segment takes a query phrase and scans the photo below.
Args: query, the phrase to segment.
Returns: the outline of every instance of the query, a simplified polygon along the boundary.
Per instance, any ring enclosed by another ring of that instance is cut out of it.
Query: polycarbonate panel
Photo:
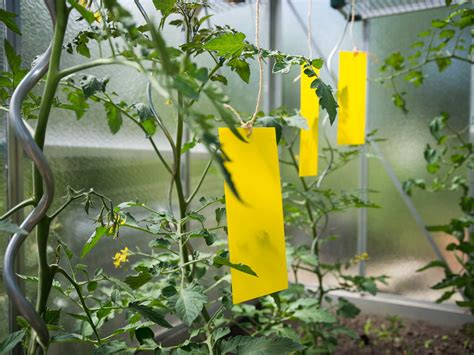
[[[428,130],[428,123],[443,111],[448,112],[452,118],[449,123],[453,128],[460,129],[468,125],[470,92],[470,66],[466,63],[455,62],[450,67],[440,74],[434,63],[426,67],[424,73],[426,77],[424,85],[420,88],[415,88],[401,79],[399,91],[405,91],[409,113],[405,115],[391,104],[391,88],[383,87],[373,79],[369,87],[369,124],[372,129],[378,129],[380,136],[389,139],[379,145],[401,182],[412,177],[431,178],[425,169],[423,154],[426,143],[435,144]],[[369,187],[381,192],[375,196],[383,209],[369,212],[369,232],[368,247],[371,260],[368,264],[368,274],[385,273],[391,277],[386,291],[424,300],[434,300],[441,294],[428,288],[441,279],[442,275],[439,269],[417,274],[417,269],[435,258],[433,251],[395,190],[381,164],[373,158],[370,162]],[[416,40],[416,34],[430,27],[432,18],[447,16],[446,8],[372,20],[369,29],[371,62],[370,75],[372,79],[383,76],[378,70],[382,60],[393,51],[406,48]],[[452,217],[460,214],[455,193],[439,193],[415,192],[413,198],[414,203],[426,224],[442,224],[448,222]],[[450,236],[433,235],[442,251],[446,247]],[[448,261],[452,263],[453,255],[447,255]]]

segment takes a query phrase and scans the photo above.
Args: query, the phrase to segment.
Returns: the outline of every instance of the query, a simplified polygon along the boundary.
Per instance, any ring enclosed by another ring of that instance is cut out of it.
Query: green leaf
[[[204,306],[207,301],[207,298],[203,291],[199,286],[195,285],[189,285],[188,287],[179,290],[177,300],[175,305],[176,315],[186,324],[190,327],[193,322],[199,315]]]
[[[365,279],[361,284],[361,289],[364,291],[366,291],[373,295],[375,295],[376,294],[378,290],[375,282],[371,279]]]
[[[83,92],[86,99],[98,92],[105,92],[107,83],[108,83],[109,79],[110,78],[106,77],[105,78],[101,80],[96,77],[92,75],[83,75],[80,80],[79,84]]]
[[[155,334],[154,333],[152,329],[148,327],[143,327],[135,330],[135,335],[137,339],[140,344],[144,344],[146,341],[150,339],[150,340],[154,341]]]
[[[417,70],[416,71],[412,71],[407,74],[404,78],[405,80],[410,82],[414,84],[417,87],[421,86],[423,84],[424,76],[422,72]]]
[[[190,78],[184,75],[180,74],[177,75],[173,77],[173,87],[176,89],[185,96],[190,98],[194,100],[198,100],[199,98],[199,87],[195,81],[194,81]]]
[[[218,55],[226,58],[239,57],[242,53],[246,46],[245,40],[246,36],[240,32],[234,33],[226,33],[214,38],[209,41],[204,45],[204,49],[217,52]]]
[[[116,134],[118,132],[121,127],[123,122],[122,119],[120,110],[112,103],[108,102],[107,101],[104,105],[104,106],[106,113],[107,120],[109,128],[112,134]]]
[[[6,11],[2,9],[0,9],[0,21],[4,23],[7,28],[16,33],[20,35],[21,35],[20,29],[19,28],[15,20],[17,16],[17,14]]]
[[[453,61],[449,58],[445,57],[438,57],[434,59],[438,67],[438,70],[441,72],[445,70],[452,62]]]
[[[318,77],[311,85],[312,88],[316,88],[316,93],[320,100],[319,101],[321,107],[328,113],[329,117],[330,123],[333,124],[336,118],[338,105],[333,95],[331,86],[326,84]]]
[[[78,120],[83,117],[83,116],[89,107],[89,106],[82,92],[74,90],[74,91],[69,92],[68,96],[68,100],[71,104],[72,109],[75,111],[76,116],[77,120]]]
[[[142,272],[136,275],[130,275],[125,278],[124,282],[130,286],[131,288],[135,290],[139,288],[147,283],[152,279],[152,275],[150,273],[146,272]]]
[[[100,240],[107,232],[107,227],[103,226],[100,226],[96,228],[96,229],[89,239],[87,241],[82,250],[81,254],[81,258],[82,258],[90,252]]]
[[[343,298],[339,298],[338,301],[338,307],[337,314],[340,316],[347,318],[355,318],[359,313],[360,315],[360,309],[357,307],[352,303]]]
[[[13,234],[18,233],[23,235],[27,235],[28,233],[15,224],[12,223],[7,220],[0,220],[0,232],[4,232],[6,233]]]
[[[138,302],[132,302],[128,304],[128,308],[132,310],[137,312],[145,318],[163,327],[167,328],[171,328],[173,327],[165,318],[164,314],[156,309],[149,306],[143,305]]]
[[[77,0],[68,0],[68,1],[74,9],[78,11],[83,18],[89,23],[89,25],[93,23],[95,21],[95,17],[94,13],[90,11],[86,8],[80,4],[79,4]]]
[[[133,354],[134,352],[135,351],[128,350],[128,346],[124,341],[114,340],[112,341],[111,341],[101,345],[92,352],[92,355],[97,355],[118,354]]]
[[[142,103],[136,103],[135,106],[137,113],[139,117],[140,124],[143,128],[146,133],[147,138],[151,137],[152,136],[156,133],[156,129],[157,125],[153,113],[150,108],[146,105]]]
[[[190,237],[193,238],[204,238],[205,241],[207,246],[211,246],[215,241],[217,239],[217,235],[214,233],[210,232],[206,229],[203,229],[200,231],[192,233]]]
[[[250,68],[248,63],[244,60],[237,58],[235,58],[230,61],[229,61],[228,65],[232,70],[236,72],[243,81],[248,84],[250,79]]]
[[[305,308],[296,310],[293,314],[293,317],[305,323],[334,323],[338,320],[333,314],[322,308],[310,307],[312,308]]]
[[[162,15],[166,17],[172,13],[177,0],[153,0],[154,5],[157,10],[161,11]]]
[[[292,115],[294,116],[285,117],[284,119],[288,126],[294,127],[296,128],[308,130],[309,128],[307,119],[299,115]]]
[[[6,55],[7,62],[13,74],[14,74],[20,71],[21,62],[21,58],[19,54],[17,54],[13,46],[5,39],[4,42],[5,55]]]
[[[246,265],[239,263],[238,264],[230,262],[227,258],[218,255],[216,256],[215,256],[213,260],[213,264],[216,266],[227,266],[247,274],[258,277],[258,275],[247,265]]]
[[[399,52],[394,52],[386,58],[384,63],[388,66],[393,68],[394,70],[399,71],[403,69],[404,68],[405,60],[404,56]]]
[[[287,354],[292,352],[304,350],[306,347],[288,338],[278,337],[261,337],[237,336],[227,341],[223,341],[221,345],[221,353],[232,353],[250,355],[262,355],[283,354]]]
[[[421,268],[418,269],[417,272],[421,272],[431,268],[438,267],[444,268],[446,269],[448,268],[448,264],[447,266],[446,262],[439,260],[435,260],[430,262]]]
[[[26,332],[26,330],[22,329],[22,330],[12,333],[8,335],[1,341],[0,346],[0,355],[7,354],[19,343],[22,341],[25,336]]]
[[[440,39],[444,39],[448,40],[452,38],[455,35],[456,31],[452,29],[444,29],[439,33],[439,37]]]
[[[226,209],[224,207],[220,207],[216,209],[215,210],[215,218],[218,225],[220,225],[220,223],[223,219],[224,218],[226,213]]]
[[[406,101],[403,97],[402,94],[404,93],[399,93],[397,92],[392,95],[392,101],[396,107],[400,108],[404,113],[407,113],[408,111],[406,107]]]
[[[51,337],[51,342],[54,343],[65,343],[78,342],[82,342],[84,341],[83,336],[78,334],[72,333],[61,332],[61,333],[56,334]]]

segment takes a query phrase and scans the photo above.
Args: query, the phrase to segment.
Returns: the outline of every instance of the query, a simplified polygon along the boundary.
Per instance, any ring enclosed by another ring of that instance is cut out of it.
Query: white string
[[[312,0],[308,0],[308,4],[307,23],[307,37],[309,54],[309,58],[312,59],[313,54],[312,53]]]
[[[308,0],[307,21],[307,40],[309,57],[311,60],[313,56],[312,39],[312,0]],[[301,74],[299,74],[293,81],[294,82],[298,82],[301,78]]]
[[[350,31],[350,35],[353,46],[353,51],[356,52],[358,51],[357,47],[353,34],[353,28],[355,20],[355,6],[356,0],[352,0],[351,3],[351,16]]]
[[[260,0],[256,0],[256,15],[255,38],[255,43],[258,53],[257,57],[259,68],[259,79],[257,99],[255,110],[253,114],[251,119],[241,126],[250,130],[249,134],[251,134],[252,127],[256,120],[260,105],[261,98],[263,90],[263,61],[261,53],[260,44],[259,31],[260,33]]]

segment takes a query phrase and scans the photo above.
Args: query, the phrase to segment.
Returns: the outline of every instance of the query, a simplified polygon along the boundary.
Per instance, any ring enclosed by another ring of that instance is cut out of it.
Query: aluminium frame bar
[[[6,209],[8,210],[14,207],[24,199],[24,194],[23,187],[24,179],[22,166],[23,156],[23,150],[15,134],[7,113],[4,115],[6,128],[6,152],[7,156],[6,175],[7,186],[6,197],[7,202]],[[10,333],[17,331],[19,327],[16,320],[19,315],[10,298],[8,298],[8,327]],[[3,7],[6,11],[17,14],[15,19],[18,26],[21,30],[21,10],[19,1],[11,0],[3,0]],[[19,36],[4,25],[4,37],[12,46],[17,54],[20,52],[21,41]],[[21,273],[24,262],[24,251],[20,249],[15,262],[15,271]],[[23,221],[24,214],[21,210],[13,214],[9,219],[14,223],[18,225]],[[12,355],[18,355],[23,354],[19,345],[10,351]],[[9,70],[5,55],[2,65],[5,71]],[[18,284],[24,293],[24,282],[20,280]]]

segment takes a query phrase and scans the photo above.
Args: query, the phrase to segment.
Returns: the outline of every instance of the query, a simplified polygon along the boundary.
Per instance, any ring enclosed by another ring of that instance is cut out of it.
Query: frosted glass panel
[[[411,85],[402,83],[399,90],[407,92],[406,96],[409,113],[405,116],[390,103],[391,90],[373,82],[369,85],[369,124],[372,129],[378,129],[380,136],[389,140],[381,144],[381,148],[394,170],[398,178],[402,181],[412,177],[429,177],[425,169],[423,151],[427,142],[434,143],[429,133],[428,123],[443,111],[448,111],[452,118],[450,124],[458,130],[468,125],[470,92],[470,68],[468,64],[456,62],[440,74],[435,65],[428,66],[425,71],[426,78],[423,87],[416,89]],[[370,164],[369,187],[381,192],[375,196],[383,209],[369,212],[369,236],[368,245],[371,261],[368,265],[368,272],[373,274],[383,272],[391,277],[387,291],[425,300],[434,300],[441,294],[429,289],[442,275],[439,269],[417,274],[416,270],[434,258],[434,253],[407,210],[380,163],[374,159]],[[376,19],[370,22],[369,33],[369,48],[373,59],[370,68],[370,77],[375,78],[382,76],[378,71],[379,61],[392,51],[406,48],[416,40],[416,34],[430,27],[431,18],[446,16],[446,10],[440,9],[399,16]],[[448,193],[430,193],[416,192],[412,199],[426,224],[440,224],[448,222],[452,217],[459,214],[456,195]],[[439,242],[440,249],[444,250],[448,236],[435,236]]]

